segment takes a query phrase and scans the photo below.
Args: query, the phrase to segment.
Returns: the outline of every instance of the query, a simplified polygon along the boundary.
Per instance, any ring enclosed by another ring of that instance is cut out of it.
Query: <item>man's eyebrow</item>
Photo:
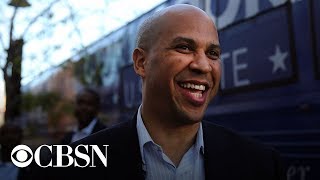
[[[177,44],[183,42],[185,42],[193,46],[197,45],[196,44],[194,40],[193,39],[179,36],[180,37],[176,37],[172,42],[173,44]]]
[[[209,44],[209,48],[215,49],[219,49],[220,51],[221,48],[219,44],[211,43]]]
[[[209,49],[215,49],[219,51],[220,54],[221,52],[221,48],[219,44],[211,43],[210,42],[208,50]]]
[[[187,43],[195,46],[196,44],[196,43],[193,39],[185,37],[184,37],[178,36],[180,37],[176,37],[172,42],[173,44],[182,43],[180,42],[185,42]],[[221,48],[219,44],[214,43],[210,43],[208,46],[209,48],[216,49],[220,50]]]

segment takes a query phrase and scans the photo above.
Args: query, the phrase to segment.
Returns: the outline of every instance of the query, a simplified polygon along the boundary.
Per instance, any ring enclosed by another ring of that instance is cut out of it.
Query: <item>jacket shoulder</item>
[[[203,124],[204,134],[206,135],[204,135],[206,139],[214,139],[221,142],[221,144],[232,147],[236,147],[238,148],[234,148],[238,150],[242,148],[247,150],[250,149],[260,151],[274,151],[274,149],[268,146],[267,146],[256,140],[247,136],[241,134],[225,127],[209,122],[204,122]]]
[[[207,156],[208,162],[210,167],[213,166],[217,169],[224,167],[220,171],[225,173],[225,168],[234,170],[235,174],[242,175],[245,177],[256,177],[247,179],[284,179],[284,174],[283,167],[279,153],[272,148],[257,141],[253,139],[240,134],[234,131],[218,125],[208,122],[203,123],[205,150],[205,156]],[[216,166],[214,162],[219,162],[220,164]]]

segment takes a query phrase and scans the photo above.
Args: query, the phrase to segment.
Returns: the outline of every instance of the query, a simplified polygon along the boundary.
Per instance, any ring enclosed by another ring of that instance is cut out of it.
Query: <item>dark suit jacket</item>
[[[70,132],[66,133],[66,134],[62,139],[60,144],[64,144],[65,145],[70,144],[71,141],[74,134],[73,130],[72,132]],[[95,133],[106,128],[106,126],[100,121],[98,119],[93,129],[92,130],[91,134]]]
[[[209,180],[279,180],[285,179],[279,163],[279,158],[277,153],[271,149],[240,136],[229,130],[211,123],[203,122],[204,146],[205,177]],[[69,179],[73,178],[82,179],[135,179],[144,179],[145,172],[142,169],[142,163],[136,127],[136,117],[131,121],[125,122],[108,129],[99,132],[81,140],[71,144],[73,148],[80,144],[103,145],[109,145],[108,152],[107,167],[102,166],[98,166],[94,168],[76,168],[72,167],[66,168],[51,168],[41,169],[36,175],[45,175],[38,179]]]

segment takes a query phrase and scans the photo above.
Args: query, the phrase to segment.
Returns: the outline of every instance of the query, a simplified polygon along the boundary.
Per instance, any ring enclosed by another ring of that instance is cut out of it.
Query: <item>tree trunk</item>
[[[6,122],[15,120],[20,116],[21,112],[20,108],[21,104],[21,71],[22,53],[24,42],[21,38],[17,40],[11,41],[8,51],[7,60],[7,64],[4,69],[5,91],[6,89],[6,103],[5,120]]]

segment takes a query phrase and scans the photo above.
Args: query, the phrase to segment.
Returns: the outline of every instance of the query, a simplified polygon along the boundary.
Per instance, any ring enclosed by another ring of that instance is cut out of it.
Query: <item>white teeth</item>
[[[190,93],[196,98],[202,98],[202,93]]]
[[[188,83],[179,84],[181,85],[181,86],[185,88],[189,88],[203,91],[205,90],[205,85],[199,85]]]

